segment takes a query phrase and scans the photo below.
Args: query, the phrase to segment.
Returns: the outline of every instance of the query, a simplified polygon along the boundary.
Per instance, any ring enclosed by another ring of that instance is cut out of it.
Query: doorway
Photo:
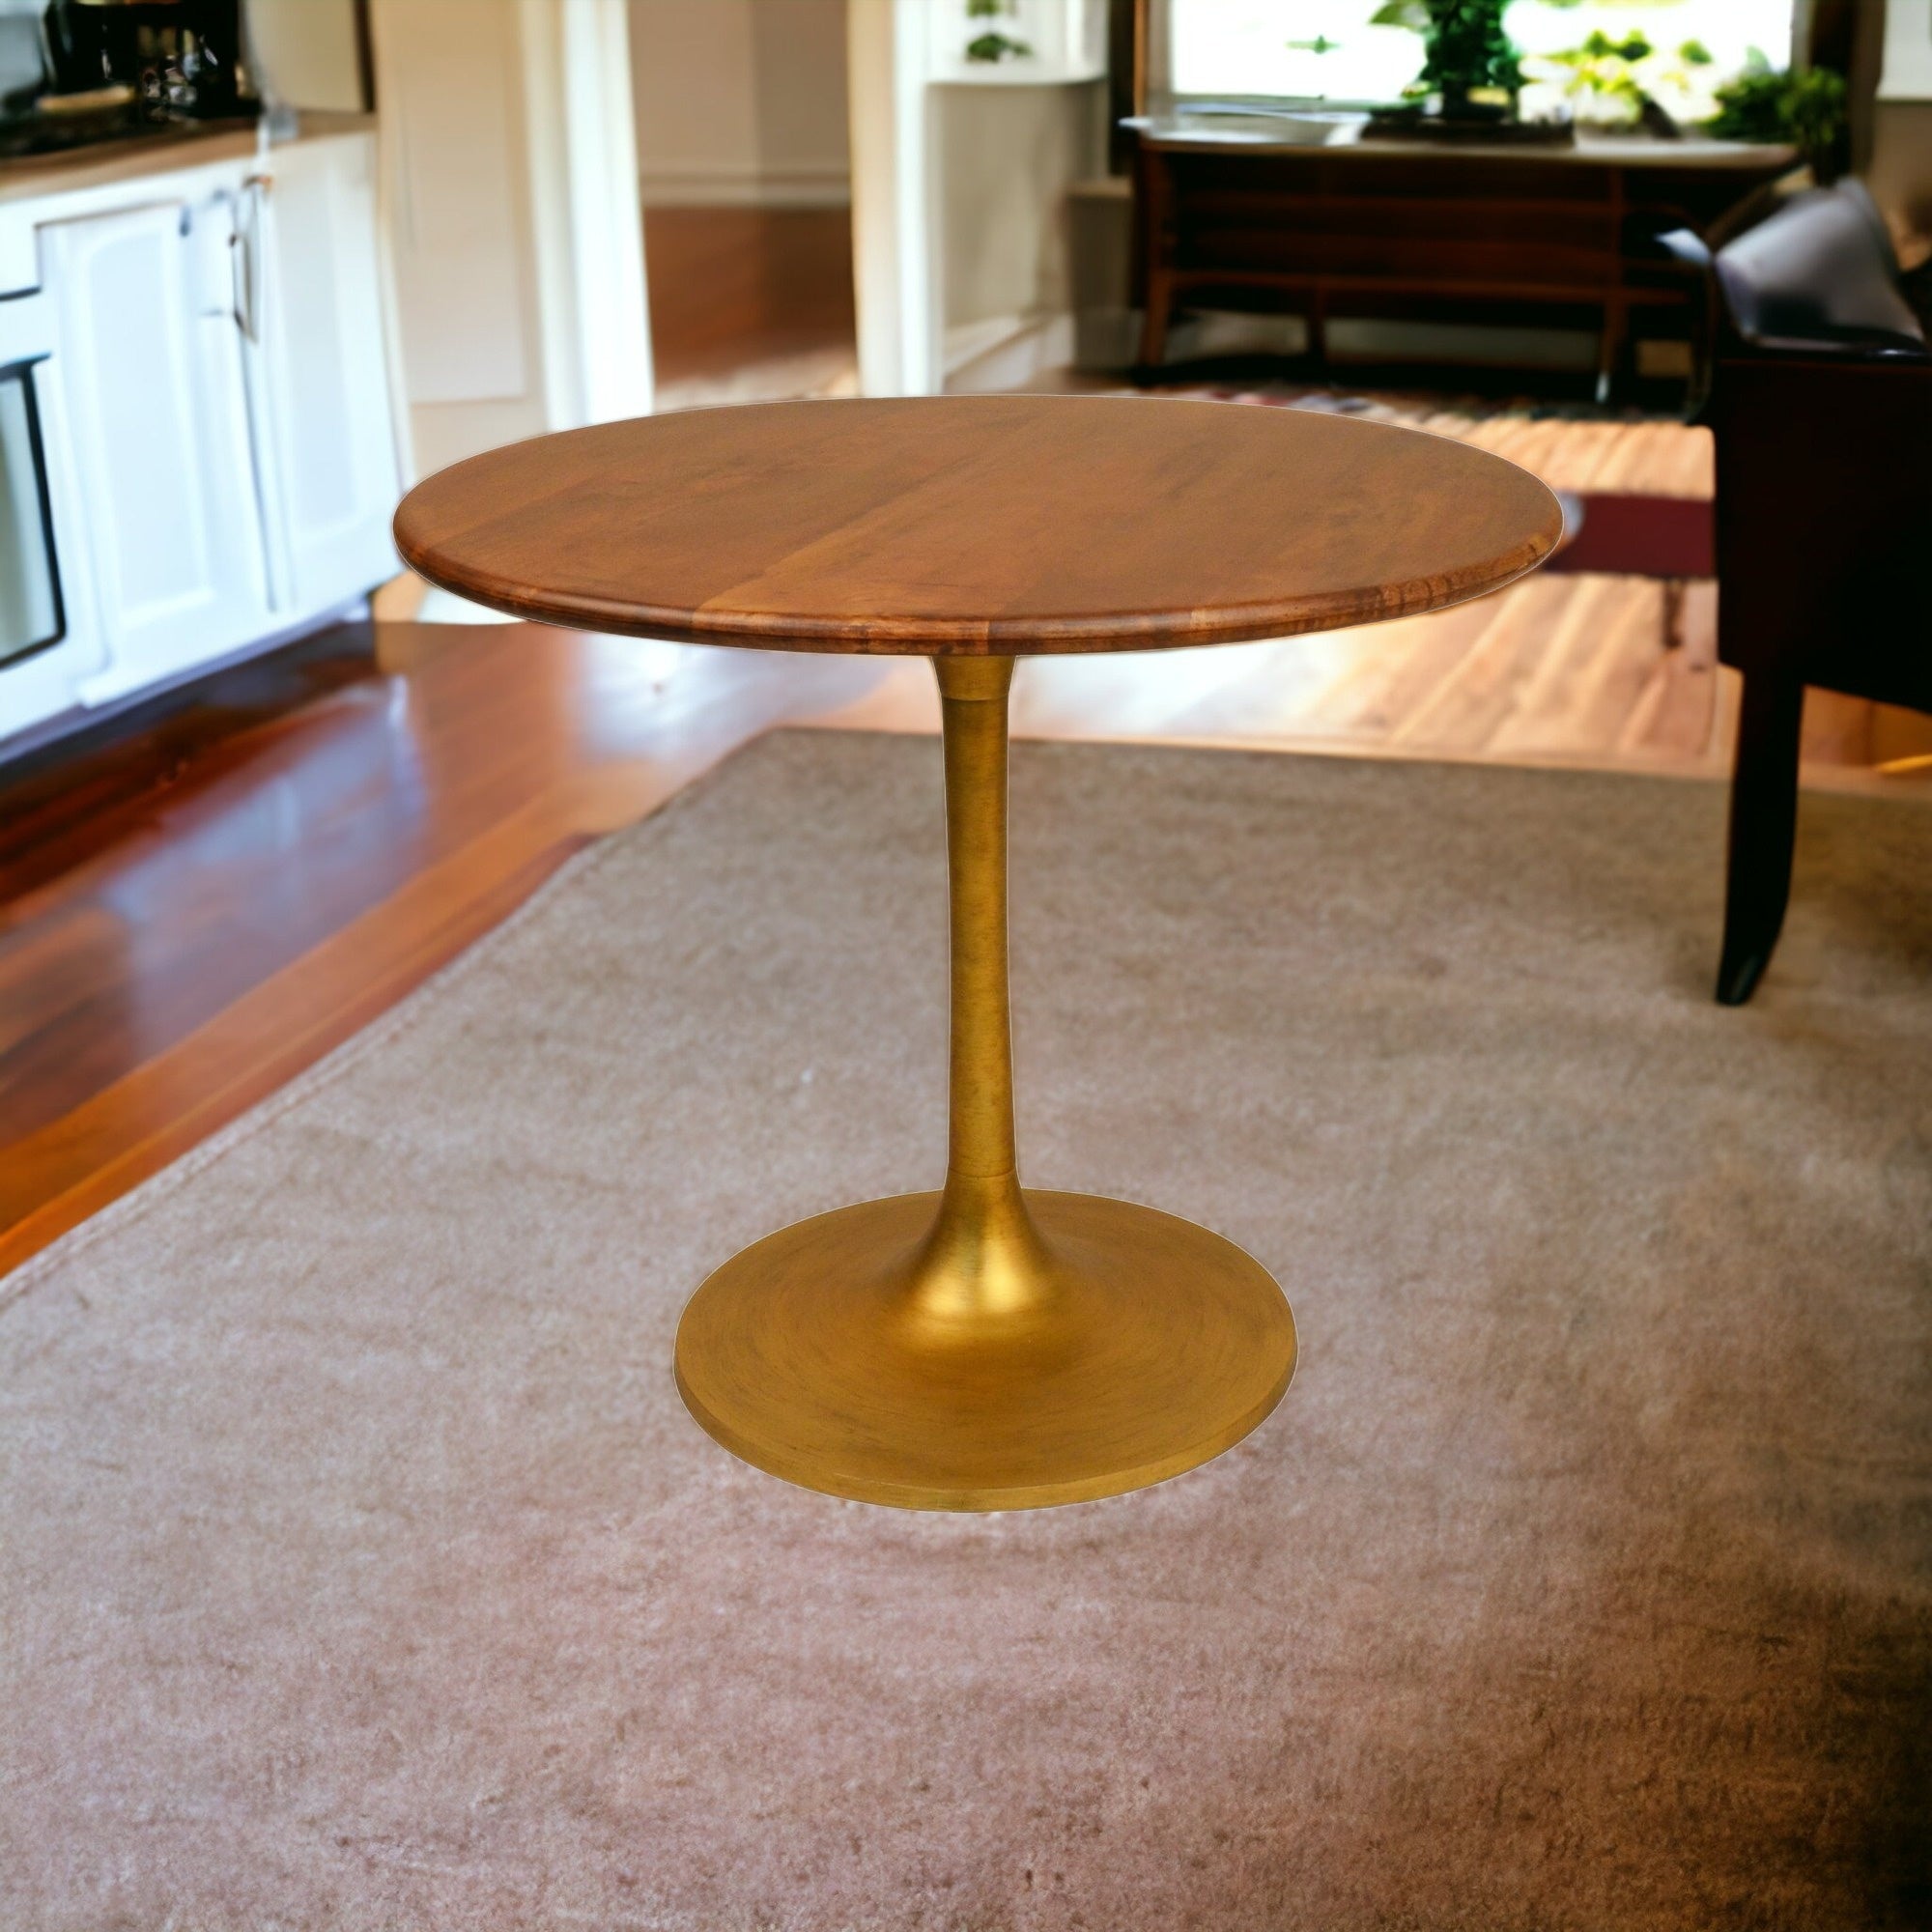
[[[857,393],[846,84],[846,0],[629,0],[634,96],[658,410]]]

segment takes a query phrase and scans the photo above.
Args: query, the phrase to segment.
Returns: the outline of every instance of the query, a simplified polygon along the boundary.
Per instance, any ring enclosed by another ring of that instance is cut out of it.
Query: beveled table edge
[[[565,599],[529,594],[508,578],[439,568],[432,547],[413,540],[408,526],[412,499],[437,479],[527,443],[610,429],[609,423],[547,433],[459,460],[413,485],[396,511],[391,531],[404,564],[432,584],[502,614],[568,629],[728,647],[836,654],[908,656],[1030,656],[1172,649],[1264,639],[1375,623],[1453,607],[1498,590],[1534,569],[1558,547],[1564,524],[1556,493],[1524,467],[1492,451],[1404,425],[1346,419],[1354,431],[1438,440],[1524,475],[1546,497],[1546,525],[1468,580],[1425,577],[1293,598],[1232,604],[1207,611],[1114,612],[1054,618],[988,619],[717,612],[576,595]],[[1195,398],[1119,396],[1036,397],[1054,407],[1231,409],[1244,406]],[[710,413],[712,409],[842,408],[854,402],[1010,402],[1010,395],[938,398],[804,398],[753,404],[721,405],[677,414]]]

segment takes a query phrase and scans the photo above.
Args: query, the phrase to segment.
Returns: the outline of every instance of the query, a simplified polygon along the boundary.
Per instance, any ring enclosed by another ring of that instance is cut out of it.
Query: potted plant
[[[1847,124],[1845,77],[1821,66],[1801,71],[1773,69],[1762,53],[1754,48],[1744,71],[1715,91],[1718,112],[1705,130],[1717,138],[1772,143],[1787,142],[1797,147],[1819,180],[1829,182],[1844,171]]]
[[[1518,118],[1518,100],[1524,83],[1520,53],[1502,24],[1508,0],[1387,0],[1371,18],[1374,25],[1407,27],[1423,36],[1424,61],[1418,76],[1406,91],[1409,104],[1380,112],[1371,118],[1370,131],[1380,134],[1460,136],[1497,139],[1563,140],[1569,138],[1568,123],[1524,123]]]
[[[990,24],[978,32],[963,49],[968,62],[990,64],[1031,56],[1033,49],[1029,43]],[[968,19],[975,22],[994,22],[1017,14],[1017,0],[965,0]]]
[[[1567,94],[1611,109],[1612,117],[1659,138],[1676,138],[1682,130],[1652,91],[1655,86],[1684,86],[1692,69],[1711,65],[1713,57],[1700,42],[1688,39],[1677,47],[1674,67],[1642,32],[1633,31],[1617,42],[1600,29],[1592,31],[1578,46],[1541,57],[1559,71]]]
[[[1436,96],[1442,119],[1496,121],[1512,115],[1523,82],[1517,49],[1503,28],[1506,0],[1389,0],[1372,17],[1372,24],[1406,26],[1424,35],[1424,66],[1407,92],[1412,96]]]

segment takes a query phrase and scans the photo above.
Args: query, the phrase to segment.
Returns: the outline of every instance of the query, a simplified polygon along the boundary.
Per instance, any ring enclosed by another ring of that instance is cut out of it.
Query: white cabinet
[[[99,704],[227,654],[270,628],[262,525],[255,491],[242,341],[233,314],[232,203],[225,195],[195,204],[168,202],[49,225],[43,232],[45,271],[55,295],[58,322],[54,362],[67,407],[70,458],[86,526],[86,561],[108,663],[76,691],[81,703]]]
[[[396,572],[388,526],[400,494],[376,203],[374,133],[364,128],[301,138],[258,156],[251,144],[201,164],[0,202],[0,265],[30,259],[37,282],[8,299],[0,316],[0,367],[28,362],[44,436],[44,471],[67,629],[59,644],[0,665],[0,755],[64,727],[92,708],[120,702],[327,620]]]
[[[387,394],[373,144],[362,140],[299,144],[275,152],[268,180],[252,184],[239,211],[243,329],[252,344],[251,375],[258,386],[274,600],[280,610],[319,611],[360,595],[400,569],[388,530],[401,489]]]

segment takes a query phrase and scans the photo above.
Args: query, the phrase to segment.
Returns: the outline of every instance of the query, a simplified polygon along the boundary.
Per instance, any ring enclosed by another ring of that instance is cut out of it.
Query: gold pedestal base
[[[692,1413],[727,1449],[769,1473],[843,1497],[905,1507],[973,1510],[1024,1508],[1098,1498],[1170,1478],[1221,1453],[1262,1422],[1284,1394],[1296,1360],[1295,1326],[1281,1292],[1261,1264],[1222,1237],[1163,1212],[1099,1197],[1021,1190],[1016,1161],[1007,947],[1007,702],[1014,665],[1009,658],[935,658],[942,701],[946,772],[952,984],[949,1163],[944,1192],[875,1201],[819,1216],[767,1236],[714,1272],[686,1307],[676,1341],[677,1383]]]
[[[1265,1269],[1231,1242],[1196,1225],[1144,1207],[1091,1196],[1017,1190],[1002,1178],[980,1183],[956,1179],[948,1191],[869,1202],[812,1218],[765,1237],[711,1274],[685,1310],[676,1343],[677,1384],[696,1418],[726,1448],[759,1468],[809,1488],[862,1501],[932,1509],[1015,1509],[1098,1498],[1151,1484],[1198,1465],[1238,1441],[1270,1412],[1290,1383],[1297,1349],[1288,1302]]]

